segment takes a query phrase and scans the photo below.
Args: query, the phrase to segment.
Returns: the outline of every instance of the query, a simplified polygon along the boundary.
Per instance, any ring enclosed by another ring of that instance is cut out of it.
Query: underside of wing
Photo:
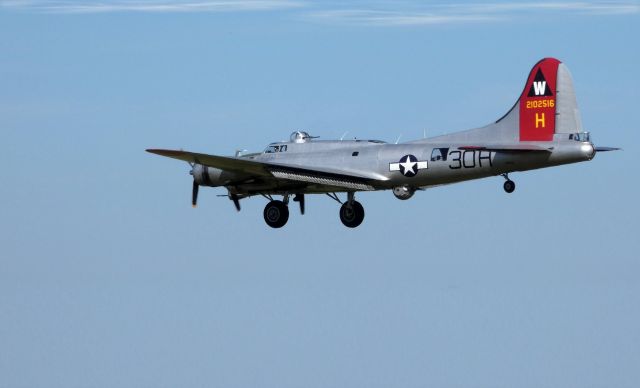
[[[174,150],[148,149],[147,152],[202,165],[236,173],[245,176],[260,178],[264,181],[274,180],[280,183],[283,181],[296,182],[323,187],[362,191],[375,190],[375,182],[387,180],[382,176],[371,174],[337,171],[332,169],[283,164],[269,163],[238,157],[228,157]]]
[[[275,178],[292,181],[301,182],[327,187],[335,187],[358,191],[370,191],[375,189],[370,180],[339,174],[293,168],[284,166],[274,166],[269,169]]]
[[[479,145],[461,146],[457,148],[460,150],[476,150],[485,151],[508,152],[545,152],[549,153],[553,151],[553,147],[546,147],[537,145],[517,144],[510,144],[506,145],[502,144],[490,144],[486,145]]]

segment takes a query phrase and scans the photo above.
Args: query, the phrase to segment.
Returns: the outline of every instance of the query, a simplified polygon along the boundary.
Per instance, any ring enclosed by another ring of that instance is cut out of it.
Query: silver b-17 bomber
[[[376,140],[319,140],[303,131],[294,131],[289,141],[272,143],[262,153],[238,154],[234,157],[211,155],[177,150],[147,149],[152,153],[189,162],[192,166],[193,184],[192,203],[195,207],[200,186],[225,187],[237,210],[240,211],[240,199],[261,195],[269,200],[264,210],[264,218],[269,227],[280,228],[288,222],[290,198],[299,204],[300,212],[305,213],[305,194],[325,194],[341,204],[339,214],[341,222],[352,229],[362,224],[365,214],[363,207],[355,198],[355,193],[360,191],[391,190],[398,199],[407,200],[418,190],[434,186],[494,176],[504,176],[504,190],[508,193],[515,191],[515,184],[509,177],[509,173],[523,171],[591,160],[598,152],[616,150],[616,148],[593,146],[588,132],[583,131],[578,110],[571,76],[566,66],[557,59],[545,58],[538,62],[531,71],[520,98],[506,114],[495,122],[479,128],[397,144],[390,144]],[[341,201],[337,193],[346,193],[346,201]],[[282,201],[273,197],[282,195]]]

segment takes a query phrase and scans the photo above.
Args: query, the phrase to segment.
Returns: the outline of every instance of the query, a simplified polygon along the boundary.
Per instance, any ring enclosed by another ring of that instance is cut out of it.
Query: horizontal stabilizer
[[[621,148],[613,147],[595,147],[595,151],[597,152],[601,152],[614,151],[621,150]]]

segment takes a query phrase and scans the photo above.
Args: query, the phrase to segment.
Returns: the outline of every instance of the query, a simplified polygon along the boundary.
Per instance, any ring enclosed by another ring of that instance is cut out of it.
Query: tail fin
[[[554,133],[569,133],[582,131],[571,75],[565,65],[555,58],[545,58],[537,63],[530,72],[522,94],[518,102],[519,124],[519,141],[552,141]],[[515,114],[514,109],[508,114]]]
[[[554,140],[554,134],[583,132],[571,76],[566,66],[555,58],[544,58],[534,65],[527,79],[523,92],[512,108],[501,118],[495,122],[483,127],[439,136],[426,140],[432,142],[464,142],[470,145],[479,144],[483,142],[512,143],[531,141],[550,141]]]

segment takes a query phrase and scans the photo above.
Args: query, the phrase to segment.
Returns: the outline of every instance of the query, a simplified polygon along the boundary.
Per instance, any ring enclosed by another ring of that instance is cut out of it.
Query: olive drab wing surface
[[[263,152],[221,156],[177,150],[147,149],[152,153],[189,162],[193,178],[192,206],[196,206],[200,186],[225,187],[228,197],[239,211],[241,199],[260,195],[268,200],[263,213],[266,224],[278,229],[288,222],[290,201],[298,202],[301,215],[305,209],[305,194],[325,194],[341,204],[339,211],[340,220],[347,227],[357,227],[364,219],[364,207],[354,198],[357,191],[391,190],[396,198],[403,200],[413,197],[416,192],[428,187],[496,176],[504,177],[504,190],[508,193],[515,191],[515,183],[508,177],[511,173],[591,160],[599,152],[617,150],[611,147],[596,147],[591,141],[589,133],[583,130],[571,76],[566,66],[556,58],[545,58],[538,62],[529,73],[523,91],[514,105],[504,116],[486,126],[449,134],[397,144],[391,144],[377,140],[320,140],[303,131],[292,132],[289,141],[270,143]]]

